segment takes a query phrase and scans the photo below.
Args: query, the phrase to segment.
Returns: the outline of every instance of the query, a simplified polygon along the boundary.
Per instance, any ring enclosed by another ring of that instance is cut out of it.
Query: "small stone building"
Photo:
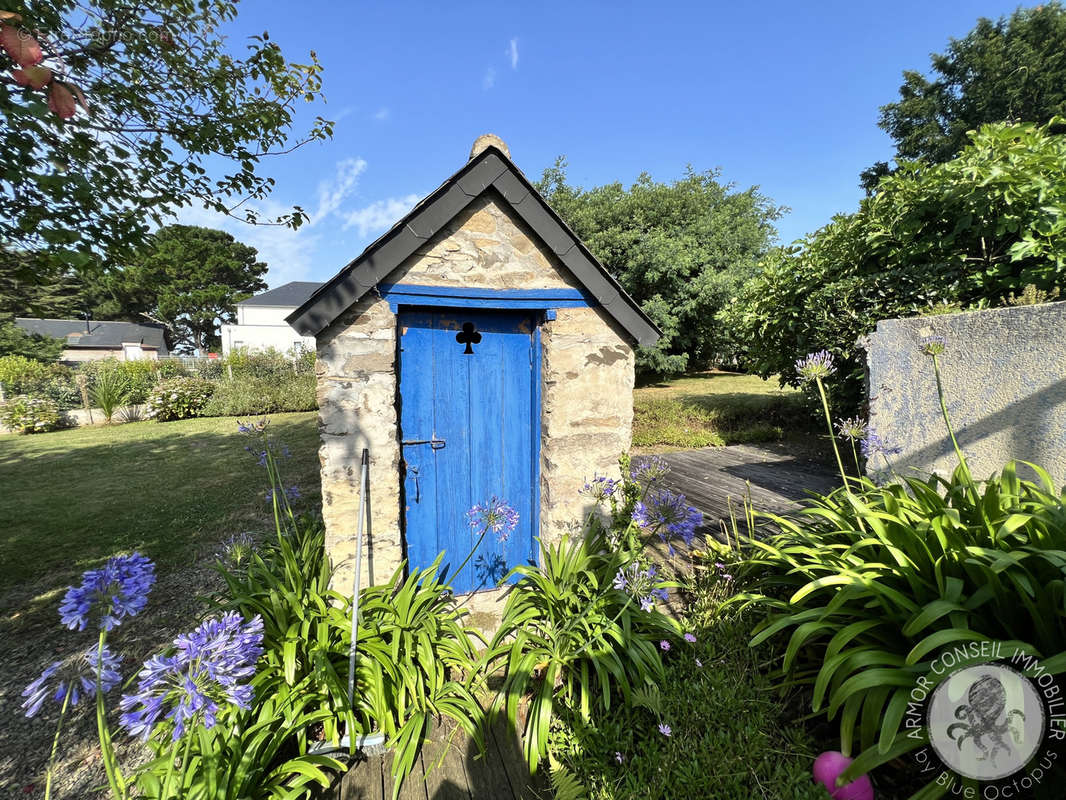
[[[340,587],[351,586],[358,518],[361,452],[368,447],[370,459],[370,529],[366,536],[364,583],[385,581],[405,557],[412,566],[427,566],[444,550],[446,568],[455,570],[477,537],[465,518],[472,504],[497,496],[519,511],[518,528],[503,543],[490,534],[453,584],[459,593],[492,586],[510,566],[539,558],[534,536],[550,541],[579,526],[591,504],[578,490],[593,475],[618,475],[617,458],[630,446],[635,345],[655,343],[659,334],[654,325],[554,212],[510,159],[506,146],[494,135],[477,140],[468,162],[286,319],[299,333],[316,337],[323,510],[328,542]]]

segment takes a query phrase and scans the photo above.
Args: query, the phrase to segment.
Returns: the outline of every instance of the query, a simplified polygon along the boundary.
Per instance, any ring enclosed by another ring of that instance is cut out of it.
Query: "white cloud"
[[[318,190],[318,208],[313,212],[309,213],[309,225],[313,226],[332,213],[338,211],[343,202],[357,187],[359,177],[365,170],[367,166],[367,161],[360,159],[346,159],[337,163],[334,178],[319,183]]]
[[[495,86],[496,78],[496,70],[492,67],[488,67],[484,75],[482,81],[482,86],[484,90],[490,90]]]
[[[512,70],[517,70],[519,58],[518,45],[518,37],[510,38],[507,54],[509,58]]]
[[[343,229],[356,228],[360,237],[366,237],[372,234],[382,232],[391,226],[408,212],[422,198],[416,194],[409,194],[402,197],[395,197],[377,201],[365,207],[341,214],[344,220]]]
[[[384,121],[388,120],[391,114],[391,110],[387,107],[382,107],[373,114],[372,117],[375,121]]]

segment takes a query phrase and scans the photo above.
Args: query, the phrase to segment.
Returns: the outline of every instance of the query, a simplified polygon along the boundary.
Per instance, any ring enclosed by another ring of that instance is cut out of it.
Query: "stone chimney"
[[[509,148],[501,138],[494,134],[489,133],[479,136],[475,141],[471,149],[469,159],[472,159],[485,150],[488,146],[493,146],[500,150],[510,159],[510,153]]]

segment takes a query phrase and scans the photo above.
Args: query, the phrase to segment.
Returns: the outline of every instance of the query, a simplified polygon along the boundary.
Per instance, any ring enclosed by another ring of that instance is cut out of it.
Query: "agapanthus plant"
[[[101,569],[85,571],[80,586],[69,588],[60,606],[60,616],[63,623],[72,630],[84,630],[91,623],[108,632],[120,624],[123,618],[135,616],[145,607],[150,589],[155,581],[154,564],[143,555],[136,553],[112,557]]]
[[[657,534],[664,542],[670,537],[680,537],[687,545],[691,545],[697,528],[703,523],[703,515],[699,510],[688,504],[684,495],[676,494],[665,489],[658,489],[647,493],[644,499],[637,503],[633,513],[633,520],[641,527]]]
[[[470,551],[451,577],[452,583],[474,556],[487,534],[493,532],[500,543],[506,542],[518,524],[519,516],[516,510],[501,499],[494,496],[487,501],[476,504],[467,511],[466,516],[471,530],[480,532]],[[484,560],[479,556],[480,567],[478,571],[483,583],[496,575],[506,575],[506,564],[501,557]]]
[[[826,379],[835,373],[834,357],[828,351],[823,350],[810,354],[795,362],[795,369],[801,381],[807,383]]]
[[[634,561],[627,566],[618,570],[613,582],[613,588],[624,592],[639,602],[640,608],[644,611],[652,611],[655,606],[655,599],[666,600],[668,595],[666,589],[659,584],[655,565],[644,567],[638,562]]]
[[[81,631],[91,626],[98,629],[98,642],[95,646],[49,665],[22,693],[27,698],[23,705],[27,716],[34,716],[49,696],[62,705],[46,773],[45,800],[51,797],[52,771],[67,710],[91,694],[95,695],[97,726],[103,764],[112,796],[117,800],[127,797],[126,785],[119,768],[107,725],[104,694],[122,681],[118,669],[120,659],[107,647],[107,635],[126,618],[137,615],[144,609],[155,578],[155,565],[140,553],[112,557],[102,568],[85,571],[79,585],[69,587],[60,605],[60,619],[67,628]]]
[[[633,460],[630,471],[630,478],[635,482],[644,486],[649,486],[659,481],[670,473],[670,468],[666,460],[659,456],[643,456]]]
[[[596,476],[585,481],[580,493],[591,498],[597,503],[602,503],[613,499],[622,482],[610,478],[606,476]]]
[[[54,766],[64,722],[68,709],[79,704],[83,698],[96,694],[100,696],[109,691],[121,682],[119,670],[120,658],[116,656],[102,643],[78,652],[69,658],[53,662],[21,693],[26,699],[22,706],[27,717],[35,716],[49,697],[60,706],[60,712],[46,769],[45,798],[50,799]]]
[[[69,707],[77,706],[82,699],[94,695],[96,688],[98,660],[100,668],[101,689],[105,694],[121,682],[119,667],[121,660],[105,645],[102,649],[92,646],[67,658],[53,662],[21,693],[26,699],[22,706],[27,717],[35,716],[49,697],[62,708],[61,714]]]
[[[505,542],[517,525],[519,520],[519,515],[513,508],[503,501],[494,496],[489,501],[474,505],[466,514],[469,525],[473,529],[481,529],[483,534],[490,531],[496,534],[499,542]]]
[[[820,397],[827,426],[829,430],[831,442],[845,490],[850,494],[850,488],[849,479],[843,464],[836,438],[833,434],[833,425],[827,395],[823,381],[834,374],[836,370],[833,357],[827,350],[808,354],[805,358],[799,359],[794,363],[796,371],[802,384],[814,384]]]
[[[146,740],[162,719],[172,723],[172,741],[177,742],[192,725],[201,724],[209,730],[216,724],[219,711],[228,704],[247,710],[252,698],[252,687],[245,682],[254,675],[256,662],[262,653],[263,621],[257,616],[247,623],[238,613],[231,612],[208,620],[191,632],[176,637],[170,654],[157,654],[146,661],[138,674],[137,691],[121,699],[121,723],[131,734]]]

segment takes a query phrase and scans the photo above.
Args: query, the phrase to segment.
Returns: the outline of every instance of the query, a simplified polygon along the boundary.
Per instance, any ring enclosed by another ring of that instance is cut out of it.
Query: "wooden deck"
[[[662,482],[673,491],[683,493],[690,503],[704,513],[704,528],[699,532],[720,535],[724,524],[729,526],[730,504],[742,525],[744,499],[748,498],[756,510],[779,513],[795,508],[797,500],[807,497],[809,491],[826,492],[840,485],[840,476],[823,464],[800,454],[786,444],[771,443],[764,445],[739,445],[669,453],[662,456],[672,470]]]
[[[451,745],[446,742],[448,735],[439,729],[426,741],[412,773],[403,783],[399,797],[404,800],[536,800],[552,796],[542,775],[531,779],[517,738],[508,736],[503,725],[499,723],[491,732],[486,741],[487,749],[485,756],[479,759],[477,745],[458,730]],[[392,753],[372,757],[357,764],[343,776],[330,794],[332,800],[391,800],[394,786],[391,771]]]

